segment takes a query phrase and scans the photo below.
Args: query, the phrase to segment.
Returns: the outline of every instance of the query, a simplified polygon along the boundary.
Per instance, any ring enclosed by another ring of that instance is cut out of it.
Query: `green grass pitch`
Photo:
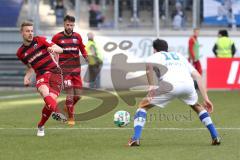
[[[222,138],[222,144],[219,146],[210,146],[211,139],[208,132],[200,122],[196,114],[187,106],[178,100],[173,101],[164,109],[154,108],[148,112],[147,122],[142,137],[140,147],[132,148],[126,147],[127,142],[133,132],[133,121],[129,126],[122,128],[117,128],[113,123],[113,114],[118,110],[128,110],[133,118],[136,107],[129,107],[121,99],[116,109],[98,118],[87,121],[79,122],[73,127],[55,121],[50,118],[45,127],[46,137],[36,137],[36,125],[40,117],[43,102],[38,95],[28,91],[0,91],[0,160],[58,160],[62,159],[69,160],[146,160],[157,160],[161,159],[166,160],[218,160],[222,159],[227,160],[240,160],[240,95],[239,91],[211,91],[209,95],[215,106],[214,111],[211,115]],[[82,113],[90,110],[97,106],[100,101],[85,97],[76,105],[76,112]]]

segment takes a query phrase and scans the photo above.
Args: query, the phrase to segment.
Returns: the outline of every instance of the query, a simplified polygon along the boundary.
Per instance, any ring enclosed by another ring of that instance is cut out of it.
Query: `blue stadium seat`
[[[17,21],[23,4],[24,0],[1,0],[0,11],[0,27],[16,27]]]

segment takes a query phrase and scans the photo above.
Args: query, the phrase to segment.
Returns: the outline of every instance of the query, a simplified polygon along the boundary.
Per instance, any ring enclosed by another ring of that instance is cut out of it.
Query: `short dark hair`
[[[64,18],[64,23],[66,21],[75,22],[75,17],[74,16],[66,15]]]
[[[157,39],[153,41],[153,48],[158,52],[162,51],[166,51],[167,53],[168,49],[168,44],[165,40],[159,39]]]
[[[218,34],[225,37],[228,37],[228,31],[224,29],[223,30],[219,30]]]

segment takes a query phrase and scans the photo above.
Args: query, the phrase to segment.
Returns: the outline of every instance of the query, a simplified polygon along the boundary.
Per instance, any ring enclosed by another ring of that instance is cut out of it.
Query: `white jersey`
[[[149,63],[154,63],[164,65],[168,70],[163,76],[162,74],[159,80],[163,80],[168,82],[172,84],[173,85],[176,83],[182,82],[187,83],[193,83],[193,78],[192,80],[191,73],[195,70],[193,67],[187,60],[187,59],[180,54],[175,52],[158,52],[148,57],[146,62]]]
[[[172,85],[173,89],[167,93],[163,94],[157,95],[152,99],[150,103],[158,106],[163,107],[168,103],[175,98],[177,98],[189,105],[194,105],[197,101],[198,97],[195,89],[193,80],[191,76],[191,73],[195,70],[191,64],[187,61],[187,59],[180,54],[175,52],[158,52],[147,58],[146,63],[151,63],[160,64],[164,66],[168,69],[166,73],[164,75],[160,75],[159,79],[159,83],[160,81],[164,81],[168,82]]]

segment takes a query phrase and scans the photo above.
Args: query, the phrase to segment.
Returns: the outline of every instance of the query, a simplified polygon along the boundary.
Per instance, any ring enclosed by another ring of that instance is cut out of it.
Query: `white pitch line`
[[[134,128],[65,128],[49,127],[51,128],[46,128],[46,130],[131,130]],[[206,128],[144,128],[144,130],[164,130],[181,131],[191,131],[206,130]],[[0,130],[34,130],[38,128],[36,128],[0,128]],[[215,129],[222,130],[240,130],[240,128],[217,128]]]
[[[37,93],[30,93],[26,94],[23,94],[15,95],[1,96],[0,95],[0,100],[12,99],[17,98],[26,97],[30,97],[38,95]]]

